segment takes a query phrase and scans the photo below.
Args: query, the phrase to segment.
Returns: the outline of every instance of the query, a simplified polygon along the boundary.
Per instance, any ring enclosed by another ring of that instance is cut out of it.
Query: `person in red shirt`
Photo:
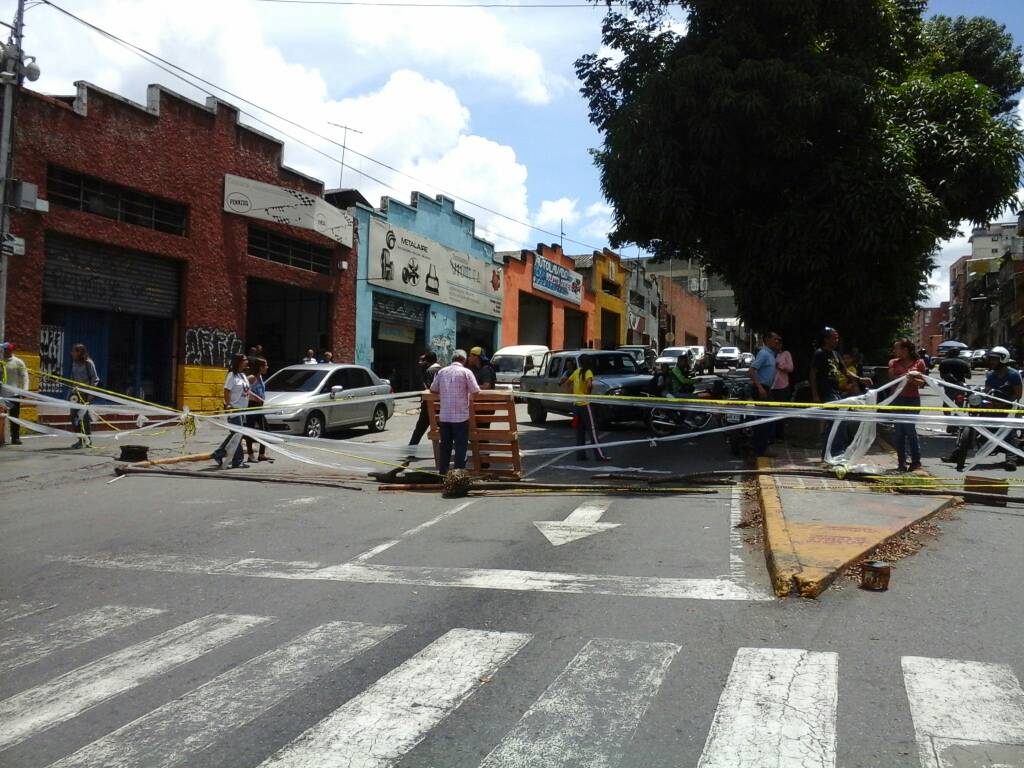
[[[892,405],[906,406],[910,408],[919,408],[921,404],[920,388],[924,383],[924,374],[928,373],[925,364],[919,357],[914,345],[910,340],[904,338],[897,341],[892,348],[894,357],[888,364],[890,379],[894,379],[909,376],[899,396],[893,401]],[[913,471],[921,468],[920,447],[915,423],[895,423],[895,437],[899,471]],[[905,413],[919,413],[919,410],[909,410]],[[906,463],[909,452],[910,464]]]

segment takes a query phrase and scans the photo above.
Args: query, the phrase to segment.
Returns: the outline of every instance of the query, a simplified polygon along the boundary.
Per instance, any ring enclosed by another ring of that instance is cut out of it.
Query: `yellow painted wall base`
[[[180,381],[182,382],[181,393],[182,406],[186,407],[195,412],[212,412],[223,410],[223,392],[226,370],[218,366],[202,366],[184,365],[181,370]]]

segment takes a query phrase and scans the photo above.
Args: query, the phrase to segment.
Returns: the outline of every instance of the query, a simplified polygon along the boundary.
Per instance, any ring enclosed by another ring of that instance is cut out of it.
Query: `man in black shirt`
[[[943,381],[962,386],[964,386],[966,382],[971,376],[971,368],[969,363],[964,359],[960,357],[960,350],[954,348],[946,349],[945,356],[939,363],[939,371],[940,377]],[[947,390],[951,397],[954,390]]]
[[[839,334],[834,328],[826,327],[819,337],[819,346],[812,358],[809,379],[813,401],[820,403],[827,403],[842,399],[846,395],[842,392],[840,380],[843,376],[843,364],[838,352]],[[841,422],[832,444],[833,454],[843,453],[849,442],[848,424]],[[833,421],[829,420],[824,423],[822,451],[823,459]]]
[[[422,381],[424,390],[429,390],[432,383],[437,373],[441,368],[434,351],[427,349],[420,357],[418,362],[421,369]],[[409,446],[418,445],[429,426],[429,415],[426,402],[421,401],[420,411],[418,419],[409,442]]]

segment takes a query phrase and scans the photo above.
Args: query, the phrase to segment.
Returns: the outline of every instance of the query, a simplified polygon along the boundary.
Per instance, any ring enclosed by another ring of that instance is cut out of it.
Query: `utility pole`
[[[0,69],[0,79],[3,83],[3,110],[0,119],[0,340],[6,337],[7,287],[10,227],[11,187],[13,173],[15,101],[18,89],[26,76],[33,81],[39,78],[39,69],[32,57],[28,57],[27,65],[22,49],[25,5],[25,0],[18,0],[16,14],[7,45],[2,46],[2,65]]]
[[[344,129],[343,130],[343,138],[342,147],[341,166],[339,176],[339,188],[343,188],[343,177],[345,166],[345,160],[347,141],[347,136],[349,131],[361,135],[363,132],[354,128],[349,126],[331,122],[327,124]]]

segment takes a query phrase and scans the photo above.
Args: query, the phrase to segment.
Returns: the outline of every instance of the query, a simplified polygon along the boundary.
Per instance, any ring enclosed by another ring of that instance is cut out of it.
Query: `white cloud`
[[[237,0],[219,0],[215,3],[187,0],[176,4],[99,0],[76,8],[74,12],[167,59],[188,67],[203,77],[340,143],[343,131],[327,123],[347,124],[362,132],[348,134],[346,163],[378,181],[345,169],[345,186],[357,186],[374,205],[384,193],[407,202],[413,190],[432,195],[442,192],[460,196],[524,222],[528,220],[527,172],[512,148],[472,133],[470,112],[451,85],[407,68],[389,72],[372,88],[356,94],[334,93],[321,69],[296,62],[303,52],[289,47],[287,56],[271,39],[280,32],[258,11],[263,5]],[[47,93],[71,93],[74,80],[85,79],[135,101],[144,101],[146,83],[158,82],[202,102],[206,95],[42,5],[32,11],[32,36],[25,47],[43,62],[44,77],[33,87]],[[459,56],[465,56],[465,69],[493,82],[515,80],[513,91],[526,100],[544,100],[547,77],[538,59],[505,39],[496,52],[450,44],[439,46],[436,26],[413,18],[390,11],[394,23],[386,30],[370,26],[338,36],[338,17],[332,16],[323,25],[311,24],[311,14],[304,14],[304,27],[313,42],[335,35],[335,51],[344,51],[346,67],[355,57],[345,46],[345,37],[363,39],[377,59],[399,59],[378,49],[380,39],[390,40],[403,53],[415,52],[423,60],[442,58],[453,69]],[[285,162],[334,186],[338,184],[340,147],[265,115],[226,94],[222,99],[267,119],[277,131],[244,116],[243,121],[286,140]],[[519,247],[530,241],[528,228],[456,200],[457,209],[477,219],[482,234],[501,247]],[[356,151],[379,159],[423,181],[419,182],[358,157]],[[495,56],[514,55],[519,60],[498,73]],[[284,134],[296,136],[316,150],[288,139]],[[469,32],[455,30],[455,44]],[[489,23],[472,15],[474,25]],[[500,39],[500,29],[492,25],[489,29]]]
[[[602,244],[608,241],[608,233],[612,230],[613,224],[612,215],[614,211],[612,207],[603,201],[597,201],[586,208],[584,215],[588,220],[580,230],[581,236],[593,240],[597,240]]]
[[[534,225],[546,229],[554,228],[556,233],[559,226],[572,226],[579,220],[580,214],[577,208],[578,200],[564,197],[555,200],[547,200],[543,201],[534,217]]]

